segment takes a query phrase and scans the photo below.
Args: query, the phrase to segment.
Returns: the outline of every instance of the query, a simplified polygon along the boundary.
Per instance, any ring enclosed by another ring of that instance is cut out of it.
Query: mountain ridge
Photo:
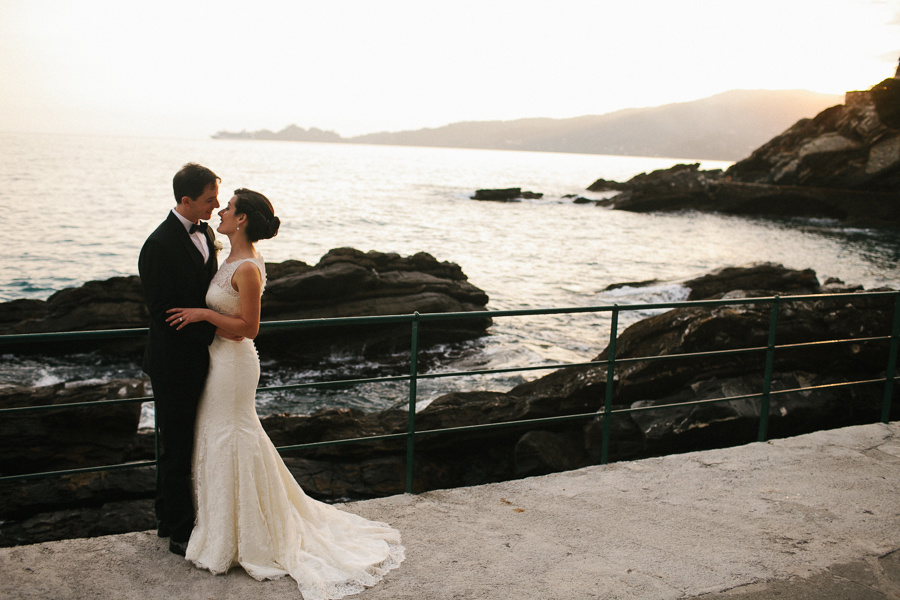
[[[211,137],[218,139],[265,139],[270,140],[511,150],[659,157],[686,157],[716,160],[739,160],[801,119],[813,116],[828,107],[842,103],[844,97],[803,90],[731,90],[698,100],[643,108],[628,108],[599,115],[587,115],[563,119],[533,117],[504,121],[461,121],[439,127],[395,132],[380,132],[345,138],[334,132],[291,125],[279,132],[264,131],[234,133],[222,131]]]

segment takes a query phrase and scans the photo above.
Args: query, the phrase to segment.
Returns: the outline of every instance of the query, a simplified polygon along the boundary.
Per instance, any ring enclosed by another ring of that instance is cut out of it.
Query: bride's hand
[[[167,311],[170,315],[165,321],[178,330],[191,323],[205,321],[203,314],[205,309],[191,308],[186,309],[180,308],[174,308]]]

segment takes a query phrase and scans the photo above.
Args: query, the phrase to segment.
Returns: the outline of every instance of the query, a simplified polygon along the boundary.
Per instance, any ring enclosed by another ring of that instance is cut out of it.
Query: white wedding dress
[[[383,523],[374,522],[307,497],[284,464],[261,425],[255,410],[255,391],[259,377],[259,359],[252,339],[234,342],[217,336],[210,347],[210,370],[197,415],[193,470],[197,517],[185,557],[193,563],[218,575],[239,564],[257,581],[289,575],[295,579],[305,600],[333,599],[352,594],[377,583],[387,571],[397,567],[405,556],[398,531]],[[249,260],[259,268],[265,287],[265,265],[261,257],[224,263],[212,281],[207,296],[207,307],[223,314],[240,314],[239,296],[230,283],[237,266]]]

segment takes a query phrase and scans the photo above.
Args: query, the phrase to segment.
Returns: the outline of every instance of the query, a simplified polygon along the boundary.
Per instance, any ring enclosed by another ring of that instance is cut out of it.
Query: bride
[[[265,286],[265,264],[253,242],[275,236],[280,224],[267,197],[255,192],[239,188],[219,215],[222,221],[216,231],[228,236],[232,250],[210,284],[206,299],[208,308],[171,309],[168,322],[179,329],[192,322],[205,321],[245,339],[238,342],[216,336],[210,347],[210,370],[198,410],[193,458],[193,485],[197,511],[196,522],[186,549],[186,559],[216,574],[225,573],[231,566],[240,565],[257,581],[289,575],[297,581],[304,600],[340,598],[377,583],[388,570],[396,568],[405,556],[398,531],[383,523],[373,522],[307,497],[284,464],[261,425],[255,410],[255,392],[261,368],[253,341],[259,331],[261,295]]]

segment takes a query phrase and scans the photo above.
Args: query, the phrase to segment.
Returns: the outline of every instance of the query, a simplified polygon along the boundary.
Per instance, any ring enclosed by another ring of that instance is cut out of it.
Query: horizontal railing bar
[[[340,380],[309,382],[261,387],[257,388],[257,392],[268,391],[281,391],[304,388],[326,387],[370,383],[395,382],[407,381],[410,377],[407,375],[401,375],[397,376],[390,376],[370,378],[348,379]]]
[[[419,315],[420,320],[425,321],[448,319],[475,318],[517,316],[531,316],[576,313],[597,312],[648,310],[678,307],[682,308],[752,304],[770,304],[776,301],[776,297],[770,297],[683,301],[660,303],[608,305],[546,309],[521,309],[490,311],[482,311],[459,313],[427,313]],[[870,292],[843,294],[820,294],[788,296],[778,297],[781,302],[812,300],[820,300],[838,298],[857,298],[864,297],[893,296],[897,292]]]
[[[498,369],[489,369],[418,374],[418,379],[431,379],[466,376],[500,374],[512,372],[558,369],[593,366],[601,366],[608,363],[604,360],[573,363],[555,363],[525,367],[514,367]],[[733,349],[646,357],[616,358],[616,364],[625,364],[639,362],[648,362],[686,358],[693,358],[726,355],[733,355],[767,351],[765,347],[750,347],[752,348]],[[311,387],[322,387],[354,384],[409,381],[410,375],[358,379],[350,379],[321,382],[310,382],[258,388],[258,391],[280,391]],[[777,345],[775,349],[793,349],[805,347],[847,343],[857,343],[890,340],[889,335],[864,338],[853,338],[838,340],[830,340]]]
[[[891,339],[890,336],[872,336],[874,337],[858,338],[849,338],[834,340],[825,340],[808,342],[804,342],[792,344],[783,344],[774,346],[776,350],[783,349],[793,349],[797,348],[838,344],[859,343],[878,341],[886,341]]]
[[[430,321],[491,318],[513,316],[532,316],[581,313],[664,309],[677,307],[681,308],[754,304],[768,304],[775,301],[775,297],[760,297],[686,301],[661,303],[555,308],[475,311],[467,312],[347,317],[295,320],[267,321],[260,323],[260,330],[302,328],[335,325],[347,326],[376,323],[407,323],[417,318],[421,321]],[[19,342],[35,342],[45,340],[61,340],[136,337],[147,334],[148,328],[132,328],[128,329],[16,334],[0,335],[0,345]],[[893,296],[895,291],[840,294],[796,295],[780,297],[780,302]]]
[[[770,391],[770,395],[781,395],[785,394],[832,388],[850,387],[860,385],[864,385],[887,382],[885,378],[876,378],[878,379],[862,380],[851,382],[841,382],[829,384],[824,384],[813,386],[783,390],[776,390]]]
[[[148,328],[133,328],[129,329],[97,330],[58,332],[32,333],[24,334],[12,334],[0,335],[0,345],[9,343],[22,342],[36,342],[45,340],[54,341],[63,341],[73,339],[77,340],[136,337],[146,336],[149,330]]]
[[[640,362],[650,362],[683,358],[705,357],[723,355],[728,355],[766,351],[767,347],[753,347],[749,348],[720,350],[691,353],[674,354],[631,358],[616,358],[616,364],[620,364]],[[836,340],[828,340],[775,345],[776,350],[798,349],[799,348],[837,344],[857,343],[890,340],[890,336],[876,336],[864,338],[851,338]],[[596,364],[602,364],[606,361],[596,361]]]
[[[588,361],[577,363],[557,363],[525,367],[514,367],[499,369],[490,369],[419,374],[418,379],[432,379],[480,375],[500,374],[514,372],[596,366],[606,365],[606,361]],[[409,375],[340,380],[321,382],[310,382],[261,387],[257,388],[257,392],[287,391],[301,388],[353,385],[368,383],[401,382],[410,380]],[[153,396],[148,397],[106,400],[58,405],[46,405],[0,409],[0,414],[18,413],[47,410],[56,410],[68,408],[94,407],[112,404],[153,402]],[[753,348],[736,349],[646,357],[620,358],[616,360],[616,364],[624,364],[688,358],[741,354],[766,351],[766,347],[751,347]],[[805,347],[847,343],[857,343],[890,340],[889,335],[864,338],[854,338],[778,345],[775,349],[793,349]]]
[[[415,431],[416,437],[449,433],[556,423],[604,416],[603,412],[594,412],[541,418],[428,430]],[[156,461],[145,461],[116,465],[85,468],[0,477],[0,482],[93,472],[99,472],[156,465]],[[406,438],[407,433],[398,433],[356,438],[352,438],[278,447],[278,452],[287,452],[305,449],[361,443],[395,440]],[[692,401],[662,405],[616,409],[611,411],[610,415],[657,410],[664,410],[684,406],[693,406],[761,397],[762,393]],[[844,382],[784,390],[771,391],[770,395],[780,395],[820,389],[844,387],[884,382],[885,378],[852,382]]]
[[[94,408],[108,405],[134,403],[152,402],[155,399],[151,396],[149,397],[117,399],[111,399],[83,402],[64,404],[6,408],[0,409],[0,414],[19,413],[76,408],[81,408],[85,407]]]
[[[403,433],[379,435],[357,438],[350,438],[338,440],[331,440],[294,445],[277,447],[278,452],[284,452],[302,449],[309,449],[330,446],[334,446],[350,444],[403,439],[407,438],[407,433]]]
[[[738,305],[749,304],[769,304],[775,301],[775,296],[754,298],[739,298],[622,305],[603,305],[583,307],[497,310],[445,313],[422,313],[417,315],[420,321],[432,321],[489,318],[517,316],[532,316],[600,312],[644,310],[671,308]],[[268,321],[260,324],[261,329],[278,328],[312,327],[332,325],[346,325],[378,323],[402,323],[411,322],[415,317],[411,315],[387,315],[382,316],[347,317],[280,321]],[[851,298],[891,296],[896,292],[862,292],[864,293],[801,295],[780,297],[781,302],[843,298]]]
[[[596,412],[521,420],[417,431],[413,434],[417,437],[440,434],[503,428],[547,424],[592,418],[603,417],[606,413]],[[763,397],[761,393],[724,397],[661,405],[615,409],[608,413],[612,415],[670,409],[682,406],[692,406]],[[347,444],[399,439],[406,438],[406,433],[317,442],[290,446],[278,447],[278,452]],[[852,382],[844,382],[784,390],[772,391],[769,395],[780,395],[827,388],[848,387],[876,383],[883,383],[885,378],[870,380],[864,380]]]
[[[636,412],[644,412],[654,410],[663,410],[683,406],[689,406],[729,401],[761,398],[765,394],[759,393],[699,400],[660,405],[633,407],[626,409],[619,409],[612,411],[615,414],[622,414]],[[863,380],[851,382],[843,382],[782,390],[771,390],[769,393],[770,396],[789,394],[821,389],[843,387],[848,387],[876,383],[883,383],[885,378],[870,380]]]
[[[0,476],[0,483],[8,481],[32,479],[54,476],[60,476],[85,473],[94,472],[102,472],[142,467],[147,466],[156,466],[156,460],[150,461],[133,462],[115,465],[92,467],[46,472],[7,476]]]

